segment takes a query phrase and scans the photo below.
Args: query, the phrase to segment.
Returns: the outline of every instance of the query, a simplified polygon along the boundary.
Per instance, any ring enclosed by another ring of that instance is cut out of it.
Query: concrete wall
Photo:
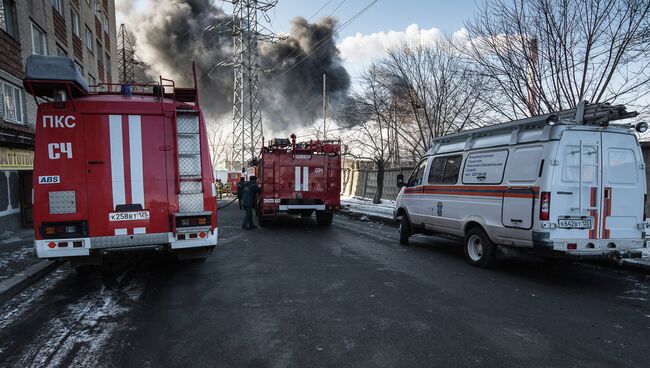
[[[355,196],[359,197],[372,198],[376,192],[377,188],[377,170],[364,170],[344,168],[342,171],[342,195],[350,197]],[[389,200],[395,200],[400,189],[396,184],[398,174],[402,173],[405,177],[409,175],[413,167],[403,167],[401,168],[391,168],[385,170],[384,179],[384,185],[382,199]]]

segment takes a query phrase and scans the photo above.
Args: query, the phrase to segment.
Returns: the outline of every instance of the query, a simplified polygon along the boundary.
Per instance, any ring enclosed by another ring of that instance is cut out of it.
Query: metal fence
[[[344,168],[342,171],[342,195],[350,197],[353,196],[368,198],[373,198],[377,190],[377,170],[369,170]],[[395,168],[385,169],[384,178],[384,185],[382,199],[391,200],[395,200],[400,189],[396,184],[398,174],[402,174],[407,177],[412,170],[412,167]]]

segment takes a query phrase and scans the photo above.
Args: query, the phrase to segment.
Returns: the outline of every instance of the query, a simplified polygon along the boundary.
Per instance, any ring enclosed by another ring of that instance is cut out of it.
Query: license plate
[[[559,219],[558,222],[558,227],[562,228],[573,229],[591,229],[592,227],[592,220],[593,219],[590,218],[586,219]]]
[[[128,212],[115,212],[109,213],[109,221],[132,221],[145,220],[149,220],[150,216],[149,211],[130,211]]]

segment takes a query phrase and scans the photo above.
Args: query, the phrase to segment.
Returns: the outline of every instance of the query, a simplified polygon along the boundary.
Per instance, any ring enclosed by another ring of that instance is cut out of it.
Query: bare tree
[[[228,158],[228,149],[230,146],[228,143],[228,135],[225,128],[223,124],[211,124],[208,128],[208,141],[210,152],[212,165],[214,169],[219,166],[219,164],[225,163]]]
[[[345,102],[341,119],[349,128],[347,142],[350,148],[348,154],[354,158],[371,160],[377,168],[377,189],[374,195],[373,203],[381,203],[385,170],[387,163],[392,157],[390,128],[395,124],[394,109],[391,109],[392,100],[390,90],[386,88],[376,64],[372,64],[368,69],[361,74],[358,85],[360,92],[353,93],[349,99]]]
[[[395,112],[398,118],[396,136],[400,141],[402,149],[406,149],[410,156],[417,158],[427,151],[433,138],[482,125],[485,106],[480,102],[485,90],[484,80],[469,69],[457,49],[452,46],[452,40],[448,38],[428,45],[404,43],[388,51],[388,55],[378,61],[383,86],[391,91]]]
[[[650,89],[650,4],[647,0],[489,0],[483,5],[475,19],[467,23],[468,39],[460,48],[475,65],[476,72],[489,78],[494,93],[484,100],[502,117],[510,119],[575,107],[582,100],[593,102],[614,102],[634,105],[647,97]]]

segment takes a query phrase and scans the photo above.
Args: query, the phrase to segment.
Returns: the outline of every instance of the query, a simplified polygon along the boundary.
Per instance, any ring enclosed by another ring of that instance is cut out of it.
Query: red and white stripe
[[[139,204],[145,209],[142,146],[141,115],[109,115],[109,122],[111,168],[113,209],[120,204]],[[115,235],[140,234],[146,233],[146,228],[141,227],[123,228],[115,229]]]

